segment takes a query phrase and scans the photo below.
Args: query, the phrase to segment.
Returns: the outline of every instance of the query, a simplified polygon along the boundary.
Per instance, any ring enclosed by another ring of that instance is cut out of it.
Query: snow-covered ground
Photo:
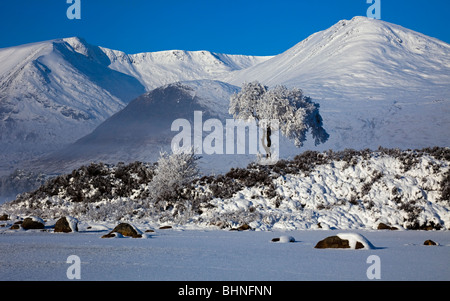
[[[300,281],[308,280],[357,281],[372,281],[366,275],[372,271],[374,263],[369,256],[376,255],[379,259],[379,273],[382,281],[437,280],[450,280],[449,260],[450,256],[450,231],[349,231],[315,230],[282,232],[260,231],[241,231],[177,229],[157,230],[153,233],[148,233],[142,238],[119,238],[101,239],[102,235],[108,233],[111,227],[100,224],[87,230],[87,225],[81,225],[80,232],[64,234],[32,230],[13,232],[2,227],[0,238],[0,277],[1,281],[12,280],[50,280],[61,281],[68,280],[67,271],[75,263],[67,258],[72,255],[78,256],[81,262],[79,272],[80,280],[141,280],[182,281]],[[314,249],[316,243],[325,238],[342,232],[357,233],[364,236],[376,248],[359,250],[345,249]],[[271,242],[272,239],[281,236],[292,236],[296,240],[292,243]],[[438,246],[424,246],[424,241],[430,239],[437,242]]]

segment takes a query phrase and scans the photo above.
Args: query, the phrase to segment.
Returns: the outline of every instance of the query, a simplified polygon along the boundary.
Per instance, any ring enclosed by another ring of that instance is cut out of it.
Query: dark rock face
[[[121,235],[136,238],[140,238],[143,236],[142,235],[138,233],[134,227],[126,223],[121,223],[115,227],[111,232],[103,236],[102,237],[102,238],[106,238],[115,237],[114,232],[120,233]]]
[[[377,228],[379,230],[398,230],[398,228],[394,227],[392,227],[383,223],[380,223]]]
[[[26,218],[25,218],[22,224],[22,228],[27,230],[28,229],[44,229],[45,227],[45,226],[42,222],[34,220],[33,218],[28,217]]]
[[[172,227],[170,226],[161,226],[159,229],[163,230],[168,229],[172,229]]]
[[[72,228],[70,226],[69,222],[68,222],[66,217],[61,217],[56,223],[55,225],[54,232],[60,232],[67,233],[72,232]],[[74,231],[78,231],[77,225],[75,225],[75,227]]]
[[[424,243],[424,245],[437,245],[437,243],[431,240],[426,240]]]
[[[347,240],[343,240],[337,236],[330,236],[320,241],[316,244],[315,248],[321,248],[319,249],[326,248],[350,248],[349,241]]]
[[[342,239],[337,236],[330,236],[317,243],[315,247],[316,248],[322,249],[327,248],[350,248],[349,241],[347,240]],[[359,242],[357,242],[355,248],[356,249],[360,249],[364,248],[363,244]]]

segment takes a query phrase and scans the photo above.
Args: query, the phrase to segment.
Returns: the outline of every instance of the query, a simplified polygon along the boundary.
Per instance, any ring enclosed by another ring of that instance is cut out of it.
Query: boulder
[[[0,221],[5,221],[9,220],[9,216],[6,214],[4,214],[0,216]]]
[[[61,232],[66,233],[73,232],[77,232],[78,230],[77,224],[78,222],[76,219],[71,217],[65,216],[66,217],[61,217],[56,223],[54,228],[54,232]]]
[[[398,228],[389,226],[389,225],[382,223],[380,223],[377,228],[379,230],[398,230]]]
[[[315,248],[338,248],[349,249],[347,248],[354,249],[375,249],[375,247],[363,236],[359,234],[355,233],[340,233],[335,236],[331,236],[324,239],[316,244]]]
[[[102,238],[105,238],[115,237],[117,236],[113,233],[118,233],[123,236],[133,237],[134,238],[141,238],[142,236],[136,229],[136,228],[127,223],[121,223],[115,227],[111,232],[107,234],[102,236]]]
[[[337,236],[330,236],[318,242],[315,247],[316,248],[322,249],[327,248],[350,248],[349,242],[348,240],[344,240],[340,238]]]
[[[27,230],[30,229],[43,229],[45,228],[44,221],[38,217],[28,217],[24,219],[22,224],[22,228]]]
[[[245,224],[241,225],[239,228],[238,226],[238,231],[242,231],[251,230],[251,228],[248,224]]]
[[[173,227],[171,226],[162,226],[158,228],[162,230],[166,229],[170,229]]]
[[[12,230],[16,230],[20,229],[20,224],[14,224],[9,228]]]
[[[424,243],[424,245],[437,245],[437,243],[431,240],[426,240]]]

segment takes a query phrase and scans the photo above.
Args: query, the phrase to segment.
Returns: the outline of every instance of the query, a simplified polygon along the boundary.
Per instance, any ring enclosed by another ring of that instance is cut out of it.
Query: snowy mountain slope
[[[231,55],[214,53],[207,51],[189,51],[177,50],[132,54],[127,54],[120,51],[101,48],[111,61],[110,68],[135,77],[145,86],[148,91],[173,82],[203,79],[215,79],[233,71],[245,69],[270,59],[272,57],[266,56],[259,56]]]
[[[8,91],[2,102],[2,126],[20,132],[11,136],[6,129],[2,133],[25,151],[34,148],[23,140],[41,141],[49,148],[55,148],[48,140],[32,138],[39,135],[52,136],[52,142],[58,141],[57,137],[63,136],[64,142],[82,137],[79,132],[90,133],[86,128],[94,129],[99,119],[90,119],[102,110],[89,101],[93,95],[102,101],[93,103],[99,106],[111,99],[116,100],[116,111],[111,109],[105,115],[114,114],[124,106],[118,97],[125,97],[134,91],[133,84],[137,85],[139,91],[149,91],[175,81],[193,80],[199,84],[194,90],[202,86],[200,79],[217,78],[239,87],[245,81],[258,80],[267,85],[273,86],[277,84],[299,87],[321,105],[320,112],[324,120],[324,127],[330,135],[328,142],[317,147],[309,139],[303,149],[325,150],[329,149],[393,147],[406,148],[418,148],[449,145],[450,118],[449,109],[450,78],[449,44],[387,22],[359,17],[350,20],[343,20],[326,30],[316,33],[280,55],[273,57],[253,57],[216,54],[205,51],[167,51],[129,55],[122,52],[89,45],[81,39],[73,38],[18,47],[15,55],[25,66],[15,65],[5,58],[14,49],[1,49],[0,62],[7,62],[2,69],[2,91]],[[125,143],[112,148],[122,148],[122,156],[110,156],[111,147],[96,143],[97,155],[92,157],[72,152],[77,159],[64,155],[65,160],[72,161],[98,159],[127,161],[133,158],[144,160],[163,146],[160,140],[141,144],[146,146],[130,152]],[[216,111],[227,117],[228,92],[220,89],[201,99],[211,99]],[[33,104],[19,107],[17,99],[11,100],[14,91],[20,95],[33,90]],[[285,158],[294,157],[300,150],[287,141],[282,141],[280,153]],[[47,122],[44,109],[61,110],[54,123]],[[18,74],[23,74],[25,70],[29,70],[23,77],[26,89],[19,85]],[[11,126],[22,113],[24,126]],[[232,166],[248,163],[237,158]],[[173,120],[171,114],[165,114],[169,119],[164,124],[170,124]],[[150,128],[155,125],[137,118]],[[174,136],[172,132],[165,138],[166,143]],[[102,130],[106,138],[115,135]],[[202,90],[205,96],[209,89],[207,85]],[[37,93],[42,86],[46,93]],[[26,110],[39,112],[33,115]],[[47,94],[53,95],[47,102]],[[211,163],[222,163],[220,159]],[[172,109],[168,104],[167,111]]]
[[[257,64],[242,70],[224,73],[224,80],[239,85],[245,81],[258,80],[265,84],[273,85],[280,84],[302,88],[306,94],[321,105],[320,112],[324,120],[324,127],[331,136],[326,143],[315,147],[312,139],[308,139],[302,149],[295,148],[294,144],[281,136],[280,157],[291,158],[305,149],[320,150],[353,148],[357,149],[385,147],[408,149],[449,145],[450,120],[449,103],[450,64],[448,55],[449,45],[445,43],[390,23],[358,17],[349,21],[343,20],[327,30],[317,33],[277,57],[263,59]],[[160,149],[168,149],[174,133],[169,131],[174,115],[163,113],[169,120],[159,121],[158,125],[165,124],[165,129],[160,131],[159,140],[142,139],[142,131],[130,130],[130,120],[135,124],[139,120],[141,129],[154,127],[156,122],[142,118],[129,118],[117,126],[111,127],[110,120],[107,126],[100,126],[90,138],[82,139],[62,152],[48,157],[56,159],[44,161],[56,167],[63,159],[65,167],[101,160],[108,162],[138,160],[155,161]],[[116,51],[103,50],[107,54],[113,68],[136,77],[149,88],[154,84],[149,76],[151,69],[157,74],[163,71],[163,64],[154,64],[157,56],[166,66],[174,66],[169,77],[181,71],[185,77],[206,76],[205,70],[216,62],[211,53],[205,52],[192,53],[173,51],[149,54],[129,55]],[[216,111],[223,115],[222,119],[229,117],[227,108],[232,89],[222,89],[223,83],[206,81],[190,81],[187,85],[197,91],[202,90],[200,99],[209,99]],[[211,171],[224,172],[231,166],[246,166],[254,157],[223,156],[219,160],[203,156],[204,167]],[[246,67],[259,60],[246,58],[239,63],[218,65],[229,70],[240,67]],[[126,138],[125,142],[101,145],[100,141],[105,141],[105,137]],[[84,151],[82,144],[93,144],[88,140],[95,141],[97,155]],[[201,61],[202,68],[192,68],[193,61]],[[171,103],[167,101],[166,112],[172,111]],[[407,70],[421,70],[417,75]],[[136,109],[126,109],[130,112]]]
[[[17,161],[56,149],[85,135],[112,114],[123,108],[128,101],[144,92],[144,88],[136,79],[108,68],[104,61],[105,56],[95,52],[97,48],[77,39],[78,44],[83,46],[87,53],[78,52],[71,44],[75,39],[56,40],[10,48],[0,49],[0,138],[1,152],[6,158],[1,162]]]
[[[351,20],[343,20],[326,30],[314,34],[285,52],[259,65],[231,73],[221,80],[240,86],[243,82],[257,80],[269,86],[280,84],[300,88],[321,105],[321,113],[330,136],[329,142],[323,145],[318,149],[368,148],[376,148],[380,145],[388,147],[419,148],[434,145],[448,146],[450,142],[448,135],[450,131],[450,45],[446,43],[391,23],[360,17],[356,17]]]
[[[17,167],[17,163],[30,158],[53,151],[73,142],[89,133],[104,120],[120,110],[131,100],[162,83],[166,84],[183,79],[207,78],[256,64],[264,58],[215,54],[208,52],[195,52],[173,51],[127,55],[121,52],[91,45],[81,38],[75,37],[0,49],[0,133],[2,170],[10,171]]]
[[[383,100],[395,94],[397,99],[416,93],[432,100],[448,97],[450,90],[450,45],[441,41],[388,22],[361,17],[356,17],[351,20],[342,20],[330,28],[312,35],[285,52],[259,65],[231,74],[225,78],[231,83],[240,86],[244,81],[258,80],[272,86],[278,84],[301,87],[307,94],[316,99],[334,100],[339,99],[360,99]]]
[[[212,118],[220,120],[225,128],[226,118],[232,118],[228,113],[228,101],[231,95],[239,90],[234,86],[222,82],[210,80],[200,80],[195,81],[179,82],[162,86],[142,95],[134,100],[123,109],[109,118],[89,134],[70,145],[39,160],[33,165],[33,169],[37,169],[49,173],[68,172],[81,165],[93,162],[105,162],[113,164],[120,162],[132,162],[137,161],[154,162],[158,160],[161,151],[171,152],[171,141],[180,131],[171,131],[172,122],[180,118],[190,121],[192,137],[194,125],[194,111],[202,111],[202,122]],[[202,155],[203,172],[222,172],[227,170],[232,166],[240,166],[243,162],[248,163],[254,160],[255,156],[235,156],[217,155],[220,157]],[[204,136],[210,132],[205,130]]]

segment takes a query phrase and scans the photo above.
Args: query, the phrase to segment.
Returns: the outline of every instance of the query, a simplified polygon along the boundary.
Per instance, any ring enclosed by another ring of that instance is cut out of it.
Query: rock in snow
[[[66,217],[61,217],[56,223],[55,225],[54,232],[62,232],[66,233],[73,232],[78,232],[78,228],[77,226],[78,220],[74,218],[69,216],[64,216]]]
[[[437,243],[431,240],[426,240],[424,243],[424,245],[439,245]]]
[[[340,233],[335,236],[331,236],[324,239],[320,241],[316,244],[315,248],[332,248],[353,249],[374,249],[375,247],[363,236],[359,234],[355,233]]]
[[[277,238],[273,238],[272,241],[273,242],[286,243],[295,242],[295,238],[291,236],[284,235]]]
[[[22,228],[27,230],[28,229],[44,229],[45,225],[44,226],[44,221],[40,218],[38,217],[33,216],[25,218],[22,224]]]
[[[103,238],[107,238],[125,236],[136,238],[140,238],[143,236],[142,235],[139,230],[135,227],[127,223],[121,223],[115,227],[111,232],[101,237]],[[117,235],[118,232],[120,236]]]

